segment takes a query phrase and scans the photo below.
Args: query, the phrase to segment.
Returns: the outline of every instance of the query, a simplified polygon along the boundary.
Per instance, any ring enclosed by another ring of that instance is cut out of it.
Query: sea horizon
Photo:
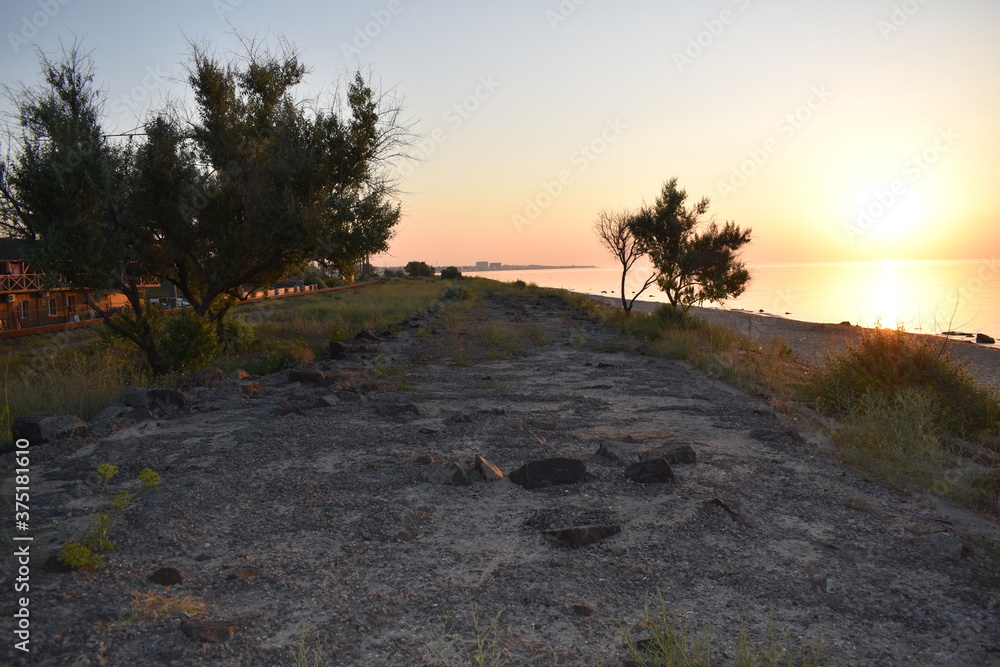
[[[751,281],[744,293],[721,304],[706,302],[701,307],[750,312],[808,322],[831,323],[849,322],[863,326],[898,328],[917,333],[939,334],[949,331],[982,333],[1000,338],[1000,259],[974,259],[875,260],[767,263],[750,265]],[[518,280],[600,296],[619,297],[620,267],[603,266],[590,269],[502,270],[470,271],[465,275],[486,277],[508,282]],[[648,267],[636,267],[630,272],[627,290],[630,299],[648,272]],[[639,296],[640,301],[666,302],[666,298],[654,285]]]

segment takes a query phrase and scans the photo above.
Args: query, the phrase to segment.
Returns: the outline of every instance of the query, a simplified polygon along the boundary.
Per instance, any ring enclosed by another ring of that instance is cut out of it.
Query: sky
[[[674,175],[693,201],[708,196],[715,220],[753,229],[745,258],[751,263],[909,259],[988,258],[1000,253],[1000,38],[1000,3],[990,0],[843,0],[839,3],[783,0],[714,0],[709,2],[576,0],[441,1],[391,0],[346,3],[248,0],[175,0],[170,3],[140,3],[111,0],[7,0],[0,8],[0,70],[7,85],[34,84],[39,73],[35,47],[51,53],[76,40],[93,53],[100,87],[106,92],[106,127],[127,132],[167,101],[188,101],[184,67],[192,41],[209,44],[222,55],[240,49],[236,31],[277,45],[280,36],[297,46],[311,71],[299,93],[305,97],[333,94],[350,73],[359,69],[401,102],[415,136],[409,159],[396,164],[403,218],[390,251],[373,262],[394,267],[415,259],[440,266],[476,263],[613,265],[591,230],[600,210],[634,209],[655,199],[664,182]]]

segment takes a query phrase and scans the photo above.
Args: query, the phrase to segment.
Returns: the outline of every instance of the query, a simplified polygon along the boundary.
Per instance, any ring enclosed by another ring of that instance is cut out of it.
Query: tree
[[[461,271],[457,267],[453,266],[449,266],[441,270],[440,275],[442,279],[451,280],[457,280],[462,278]]]
[[[689,208],[685,204],[687,193],[677,187],[677,177],[665,183],[653,207],[645,206],[630,218],[628,228],[659,273],[657,283],[672,306],[686,311],[693,305],[708,301],[722,302],[743,292],[750,278],[749,272],[739,258],[739,252],[751,239],[751,229],[741,229],[731,221],[720,227],[713,221],[706,222],[703,218],[709,207],[709,200],[705,197]]]
[[[43,84],[15,96],[22,129],[19,152],[0,168],[3,225],[10,235],[30,241],[29,254],[36,267],[82,291],[93,308],[92,295],[102,290],[118,290],[129,296],[133,313],[127,317],[98,311],[111,328],[142,347],[155,373],[167,371],[157,351],[158,325],[143,307],[139,286],[142,276],[155,275],[174,284],[199,316],[220,326],[235,301],[277,280],[304,262],[318,259],[352,266],[359,258],[386,248],[400,214],[385,176],[386,166],[408,134],[399,124],[399,108],[371,89],[359,72],[348,84],[345,99],[325,107],[295,98],[292,93],[307,73],[296,52],[283,41],[279,53],[271,53],[251,41],[244,41],[245,54],[222,63],[202,48],[193,46],[188,81],[194,93],[195,117],[188,123],[175,113],[161,112],[145,123],[145,140],[134,147],[111,144],[100,124],[101,95],[93,86],[93,65],[74,48],[57,64],[42,56]]]
[[[412,277],[434,277],[435,273],[434,268],[422,261],[410,261],[404,268],[406,274]]]
[[[21,129],[18,153],[0,165],[0,197],[3,201],[0,222],[6,235],[26,240],[25,257],[53,286],[61,282],[81,293],[86,303],[118,334],[136,344],[144,352],[153,371],[160,374],[167,370],[158,352],[156,324],[145,309],[142,284],[156,271],[139,250],[147,241],[129,222],[131,176],[135,155],[129,147],[112,145],[101,129],[99,113],[104,99],[94,85],[94,67],[91,59],[74,45],[65,52],[60,63],[39,54],[42,69],[41,86],[15,93]],[[110,312],[100,308],[99,297],[112,290],[123,293],[131,305],[131,313]]]
[[[642,286],[629,301],[626,296],[626,280],[629,272],[637,261],[645,255],[643,246],[639,244],[631,230],[629,224],[632,216],[625,212],[602,211],[598,214],[598,218],[594,226],[594,230],[603,246],[613,254],[620,262],[622,269],[620,290],[623,310],[626,315],[630,313],[636,299],[657,280],[658,273],[654,271],[649,277],[645,279]]]

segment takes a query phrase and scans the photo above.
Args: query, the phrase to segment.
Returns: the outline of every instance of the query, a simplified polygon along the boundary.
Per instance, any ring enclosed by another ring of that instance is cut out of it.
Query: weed
[[[319,640],[314,644],[310,645],[305,626],[301,626],[298,635],[298,641],[296,647],[292,650],[294,662],[297,667],[323,667],[328,664],[324,655],[325,640]]]
[[[173,618],[182,614],[189,616],[204,612],[206,608],[204,601],[191,595],[184,594],[174,595],[155,592],[149,592],[143,593],[133,590],[129,614],[122,620],[141,623],[159,620],[163,617]]]
[[[466,638],[454,633],[450,628],[454,618],[449,615],[441,619],[443,633],[436,642],[427,646],[440,666],[447,667],[454,665],[474,665],[478,667],[501,667],[510,663],[511,659],[510,652],[501,647],[499,642],[500,620],[504,610],[500,609],[487,625],[483,626],[480,620],[477,607],[473,604],[472,613],[472,637]]]
[[[60,552],[60,559],[67,565],[81,571],[90,571],[100,568],[103,564],[102,552],[114,549],[115,545],[110,539],[111,532],[123,516],[125,511],[139,496],[143,491],[157,488],[159,483],[159,475],[148,468],[141,470],[138,476],[141,486],[135,491],[120,489],[113,493],[108,490],[110,482],[118,473],[118,467],[111,464],[103,464],[97,468],[97,473],[102,482],[100,493],[85,530],[78,539],[70,541],[63,546]],[[109,506],[105,509],[100,509],[105,502]]]
[[[774,627],[772,606],[769,610],[766,630],[767,636],[767,643],[758,643],[746,631],[745,625],[741,620],[740,631],[736,648],[736,667],[814,667],[827,664],[829,660],[829,650],[826,645],[825,636],[821,636],[817,642],[799,646],[793,643],[790,631],[786,631],[784,637],[779,641]]]
[[[630,657],[640,667],[708,667],[712,666],[711,653],[711,625],[699,639],[689,636],[691,629],[690,622],[684,618],[679,625],[668,615],[666,604],[659,594],[659,610],[653,611],[647,599],[643,612],[643,623],[650,635],[648,639],[637,640],[628,629],[622,627],[625,643]]]

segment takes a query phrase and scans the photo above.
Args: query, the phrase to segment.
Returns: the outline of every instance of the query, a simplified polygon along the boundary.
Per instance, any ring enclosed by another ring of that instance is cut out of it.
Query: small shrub
[[[462,278],[462,274],[457,267],[450,266],[445,268],[441,271],[440,275],[442,279],[451,280],[457,280]]]
[[[217,334],[222,353],[230,355],[240,354],[251,350],[256,336],[255,328],[248,322],[238,317],[229,317],[220,324]]]
[[[121,519],[126,509],[133,504],[143,491],[158,488],[160,478],[157,473],[147,468],[140,471],[138,478],[141,483],[140,489],[136,491],[121,489],[111,494],[108,489],[110,482],[119,472],[118,467],[112,464],[102,464],[97,469],[97,473],[102,482],[98,498],[87,525],[81,536],[66,543],[60,551],[60,558],[65,564],[78,570],[89,571],[100,568],[103,564],[103,552],[114,549],[115,545],[109,538],[113,529]],[[106,504],[107,509],[99,509]]]
[[[195,370],[209,364],[220,352],[222,348],[215,326],[207,319],[198,316],[190,310],[185,311],[168,318],[163,326],[164,336],[160,346],[160,352],[164,361],[171,370]]]
[[[471,299],[474,295],[472,291],[462,286],[454,285],[446,288],[442,291],[439,298],[444,301],[463,301]]]
[[[525,289],[527,288],[527,284],[522,280],[519,279],[512,282],[512,286],[518,289]]]
[[[665,330],[679,330],[702,329],[707,328],[707,322],[703,319],[693,315],[686,311],[674,307],[668,304],[662,304],[657,306],[653,313],[653,317],[660,325]]]

